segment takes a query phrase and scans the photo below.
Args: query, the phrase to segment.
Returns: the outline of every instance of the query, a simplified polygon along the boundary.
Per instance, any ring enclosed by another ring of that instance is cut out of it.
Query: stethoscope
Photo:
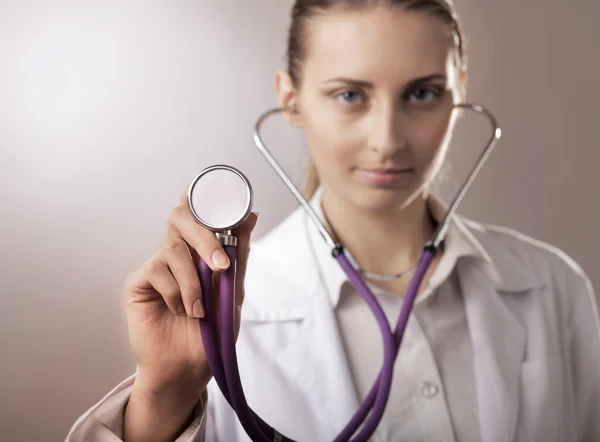
[[[220,275],[219,338],[216,333],[216,319],[212,313],[215,296],[211,296],[213,272],[204,261],[200,260],[198,267],[206,316],[200,320],[200,330],[209,365],[220,390],[235,412],[243,428],[252,440],[261,442],[282,441],[295,442],[270,426],[251,410],[246,400],[240,378],[235,345],[235,288],[237,239],[231,232],[249,216],[253,203],[253,191],[249,180],[238,169],[225,165],[214,165],[203,170],[195,178],[189,188],[187,198],[190,211],[198,223],[216,234],[230,259],[230,267]],[[473,104],[459,104],[454,107],[475,111],[487,117],[493,128],[492,135],[469,175],[450,205],[442,222],[438,224],[433,240],[425,244],[422,255],[415,269],[402,305],[396,327],[393,332],[382,309],[343,245],[333,239],[317,215],[262,142],[260,130],[265,120],[271,116],[287,110],[280,108],[272,109],[262,114],[257,121],[254,130],[254,143],[302,206],[330,248],[333,256],[347,275],[350,282],[366,302],[377,319],[382,336],[384,349],[383,366],[370,392],[353,417],[334,442],[353,442],[366,441],[372,436],[382,417],[390,394],[394,364],[413,305],[424,276],[442,244],[452,218],[466,193],[501,136],[501,131],[494,116],[483,107]]]

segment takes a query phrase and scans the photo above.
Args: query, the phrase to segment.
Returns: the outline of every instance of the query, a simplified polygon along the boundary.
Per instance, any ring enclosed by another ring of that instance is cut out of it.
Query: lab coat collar
[[[528,279],[528,274],[520,275],[517,281],[512,273],[510,278],[502,278],[498,264],[494,261],[481,243],[467,226],[467,220],[463,220],[460,216],[454,215],[451,220],[445,240],[444,252],[439,264],[439,270],[432,275],[429,285],[431,291],[441,284],[449,275],[453,271],[456,263],[464,259],[471,259],[476,261],[484,267],[493,286],[511,291],[521,287],[526,288],[532,283]],[[345,273],[331,256],[328,246],[323,240],[313,222],[306,216],[305,226],[313,253],[320,269],[320,276],[335,308],[338,304],[343,285],[348,283],[348,279]],[[447,206],[437,195],[430,195],[428,201],[432,216],[437,222],[441,222],[447,211]],[[318,188],[310,202],[311,206],[321,221],[327,226],[327,222],[322,209],[322,188]]]
[[[329,248],[304,210],[299,206],[277,226],[261,238],[253,242],[246,277],[246,292],[252,292],[252,297],[244,303],[244,317],[257,320],[286,320],[303,318],[315,297],[321,295],[323,286],[327,290],[331,304],[336,306],[341,286],[348,278],[333,257]],[[501,292],[521,293],[542,285],[539,280],[518,258],[503,239],[506,231],[518,236],[518,233],[499,227],[485,226],[458,215],[453,216],[447,236],[446,251],[443,257],[452,267],[464,264],[478,266],[484,273],[490,286]],[[441,199],[431,196],[431,206],[434,217],[441,219],[446,208]],[[285,293],[281,292],[281,284],[264,284],[273,278],[284,279],[284,284],[291,284],[290,290]],[[322,215],[320,208],[320,192],[309,201],[316,213]],[[304,277],[298,279],[298,273]]]

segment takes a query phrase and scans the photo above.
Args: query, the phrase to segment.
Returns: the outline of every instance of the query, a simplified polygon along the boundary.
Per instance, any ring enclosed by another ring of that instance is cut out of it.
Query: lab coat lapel
[[[526,337],[525,330],[502,300],[498,288],[478,265],[466,262],[458,268],[465,304],[467,319],[473,346],[481,436],[483,442],[512,442],[515,434],[519,410],[520,378],[521,365],[524,358]]]
[[[244,304],[243,318],[248,321],[299,321],[299,330],[275,356],[276,363],[290,382],[297,383],[295,393],[304,396],[299,402],[307,402],[326,434],[319,434],[319,440],[333,440],[348,422],[359,407],[356,391],[350,372],[338,327],[332,302],[327,292],[327,285],[321,277],[319,268],[316,262],[310,234],[306,227],[310,226],[302,209],[297,209],[273,231],[253,246],[246,276],[246,291],[249,295]],[[330,256],[328,248],[323,242],[316,241],[321,248],[320,252]],[[273,278],[278,278],[281,282],[273,284]],[[265,280],[272,281],[267,286]]]
[[[355,387],[352,381],[342,343],[337,326],[333,310],[328,297],[323,292],[322,296],[316,296],[312,306],[303,322],[301,331],[297,335],[277,356],[277,361],[283,370],[290,373],[290,378],[296,381],[299,389],[312,406],[316,416],[322,423],[322,427],[327,429],[328,433],[322,436],[324,440],[333,440],[345,426],[359,407]]]

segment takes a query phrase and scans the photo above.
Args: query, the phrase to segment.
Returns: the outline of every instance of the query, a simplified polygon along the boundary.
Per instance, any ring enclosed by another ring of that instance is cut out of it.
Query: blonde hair
[[[303,191],[302,192],[304,197],[307,201],[311,199],[320,185],[320,179],[314,162],[309,155],[307,165],[305,170],[304,179]]]

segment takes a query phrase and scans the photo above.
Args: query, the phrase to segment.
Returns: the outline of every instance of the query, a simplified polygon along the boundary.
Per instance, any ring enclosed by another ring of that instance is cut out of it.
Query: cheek
[[[427,168],[440,151],[449,133],[451,118],[451,112],[444,110],[417,117],[407,125],[409,143],[423,168]]]
[[[317,167],[325,174],[327,170],[333,171],[342,168],[346,169],[354,165],[354,160],[362,145],[359,125],[353,123],[345,116],[325,105],[312,105],[310,115],[304,115],[304,131],[311,155]]]
[[[305,134],[307,141],[310,156],[322,179],[327,180],[327,177],[333,177],[339,175],[352,164],[353,150],[348,148],[347,140],[342,136],[327,128],[329,127],[321,122],[315,122],[314,126],[308,123],[305,127]]]

